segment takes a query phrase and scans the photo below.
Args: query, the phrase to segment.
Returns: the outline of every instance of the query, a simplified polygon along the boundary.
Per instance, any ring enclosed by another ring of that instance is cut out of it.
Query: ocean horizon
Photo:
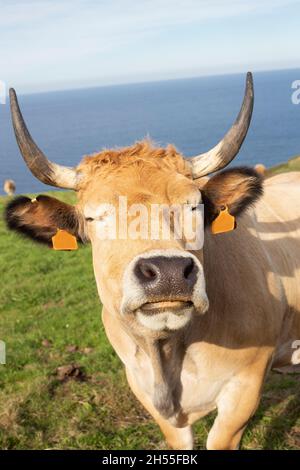
[[[214,146],[223,136],[234,121],[239,111],[243,98],[246,74],[207,76],[196,78],[178,79],[120,85],[115,85],[21,95],[19,100],[22,111],[30,132],[39,146],[51,160],[70,166],[76,166],[83,156],[108,148],[127,146],[146,137],[150,137],[157,145],[165,146],[169,143],[173,144],[187,157],[201,153]],[[239,166],[263,163],[268,167],[283,162],[292,157],[300,154],[300,106],[292,103],[292,83],[296,80],[300,80],[300,69],[254,73],[255,101],[252,122],[246,139],[240,152],[231,165]],[[14,179],[18,193],[44,192],[50,189],[35,179],[28,170],[19,152],[13,132],[8,102],[4,105],[0,105],[0,191],[2,195],[4,179]]]

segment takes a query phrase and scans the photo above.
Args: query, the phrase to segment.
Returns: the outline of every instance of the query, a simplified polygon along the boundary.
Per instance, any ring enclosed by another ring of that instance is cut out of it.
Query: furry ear
[[[16,231],[38,242],[51,246],[52,242],[51,239],[56,233],[58,228],[66,230],[76,237],[79,241],[83,241],[84,237],[82,228],[81,218],[75,207],[48,196],[40,195],[34,200],[29,199],[28,197],[20,196],[12,200],[7,206],[5,212],[5,217],[8,228]]]
[[[263,194],[262,178],[253,168],[241,167],[240,168],[228,169],[221,172],[209,179],[205,185],[201,190],[204,204],[205,220],[206,225],[211,223],[218,215],[222,207],[227,206],[231,215],[238,216],[250,206],[255,203],[258,198]]]

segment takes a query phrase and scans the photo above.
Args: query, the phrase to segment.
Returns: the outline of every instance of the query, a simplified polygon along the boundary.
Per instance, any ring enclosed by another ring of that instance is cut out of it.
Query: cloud
[[[28,84],[40,81],[60,80],[63,76],[66,80],[85,78],[89,74],[100,75],[105,67],[104,74],[115,74],[118,68],[117,61],[120,55],[128,56],[128,70],[122,73],[130,73],[130,49],[140,48],[144,41],[150,41],[160,35],[165,35],[169,32],[176,40],[176,34],[182,33],[184,27],[198,25],[201,31],[201,24],[256,14],[264,14],[270,10],[298,3],[298,0],[177,0],[47,0],[13,0],[9,2],[0,0],[0,41],[1,45],[0,68],[5,79]],[[116,56],[116,64],[112,63]],[[158,57],[161,51],[157,50]]]
[[[235,0],[118,0],[109,1],[105,0],[42,0],[26,0],[12,1],[0,0],[1,15],[0,20],[0,26],[14,27],[21,26],[25,29],[30,24],[35,24],[46,19],[54,19],[60,17],[75,19],[79,22],[88,18],[94,23],[97,15],[99,20],[105,22],[101,25],[106,29],[108,19],[110,25],[129,25],[138,28],[141,21],[141,26],[158,26],[191,22],[213,18],[219,18],[244,14],[256,11],[264,11],[299,2],[296,0],[251,0],[247,1]]]
[[[261,12],[299,2],[296,0],[213,0],[98,0],[43,0],[26,0],[12,1],[0,0],[0,27],[5,28],[18,28],[25,30],[32,25],[38,26],[42,22],[47,21],[71,20],[72,24],[79,26],[87,20],[91,21],[91,26],[96,25],[105,31],[112,27],[120,27],[124,30],[144,28],[143,29],[172,26],[185,23],[192,23],[212,18],[221,18],[246,14],[253,12]]]

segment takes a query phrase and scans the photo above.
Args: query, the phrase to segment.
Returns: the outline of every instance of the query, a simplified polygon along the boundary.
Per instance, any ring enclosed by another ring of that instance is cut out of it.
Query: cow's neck
[[[179,411],[179,400],[181,392],[181,385],[180,378],[184,354],[185,332],[183,331],[174,332],[169,336],[162,339],[158,337],[148,338],[137,335],[124,323],[123,327],[133,340],[138,348],[142,349],[149,357],[153,373],[154,380],[153,393],[153,404],[160,413],[167,418],[170,418],[177,415]]]

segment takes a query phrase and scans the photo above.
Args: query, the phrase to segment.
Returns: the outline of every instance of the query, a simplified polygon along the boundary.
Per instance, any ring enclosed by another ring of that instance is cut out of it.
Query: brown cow
[[[266,165],[260,164],[256,164],[254,167],[255,171],[260,174],[260,175],[264,177],[266,174],[267,170],[265,166]]]
[[[34,203],[24,197],[14,199],[7,208],[6,216],[9,227],[49,245],[57,228],[66,229],[82,241],[91,240],[96,281],[103,305],[102,318],[108,338],[124,364],[130,388],[159,425],[170,447],[177,449],[193,449],[192,423],[216,408],[218,413],[207,440],[207,449],[237,449],[245,427],[258,406],[265,377],[270,368],[299,362],[299,355],[293,347],[300,334],[300,174],[278,176],[265,180],[263,197],[261,177],[252,169],[239,168],[222,171],[208,179],[204,176],[225,167],[239,151],[249,127],[253,104],[252,75],[248,74],[244,101],[237,120],[221,142],[209,152],[187,160],[173,147],[157,148],[146,141],[125,149],[105,151],[86,158],[75,168],[66,168],[49,161],[33,141],[22,117],[14,90],[10,91],[12,115],[16,138],[25,162],[35,176],[48,185],[76,189],[79,203],[74,207],[47,196],[39,196]],[[129,204],[142,203],[149,213],[153,205],[188,204],[194,218],[202,203],[205,211],[205,246],[196,251],[186,250],[186,239],[165,239],[161,236],[135,239],[129,237],[112,239],[99,236],[99,230],[112,221],[112,208],[118,214],[118,196],[126,196]],[[236,230],[217,235],[211,234],[210,225],[225,207],[239,220]]]
[[[11,179],[6,179],[8,180],[5,180],[3,187],[4,192],[8,195],[11,196],[15,194],[16,188],[15,182]]]

